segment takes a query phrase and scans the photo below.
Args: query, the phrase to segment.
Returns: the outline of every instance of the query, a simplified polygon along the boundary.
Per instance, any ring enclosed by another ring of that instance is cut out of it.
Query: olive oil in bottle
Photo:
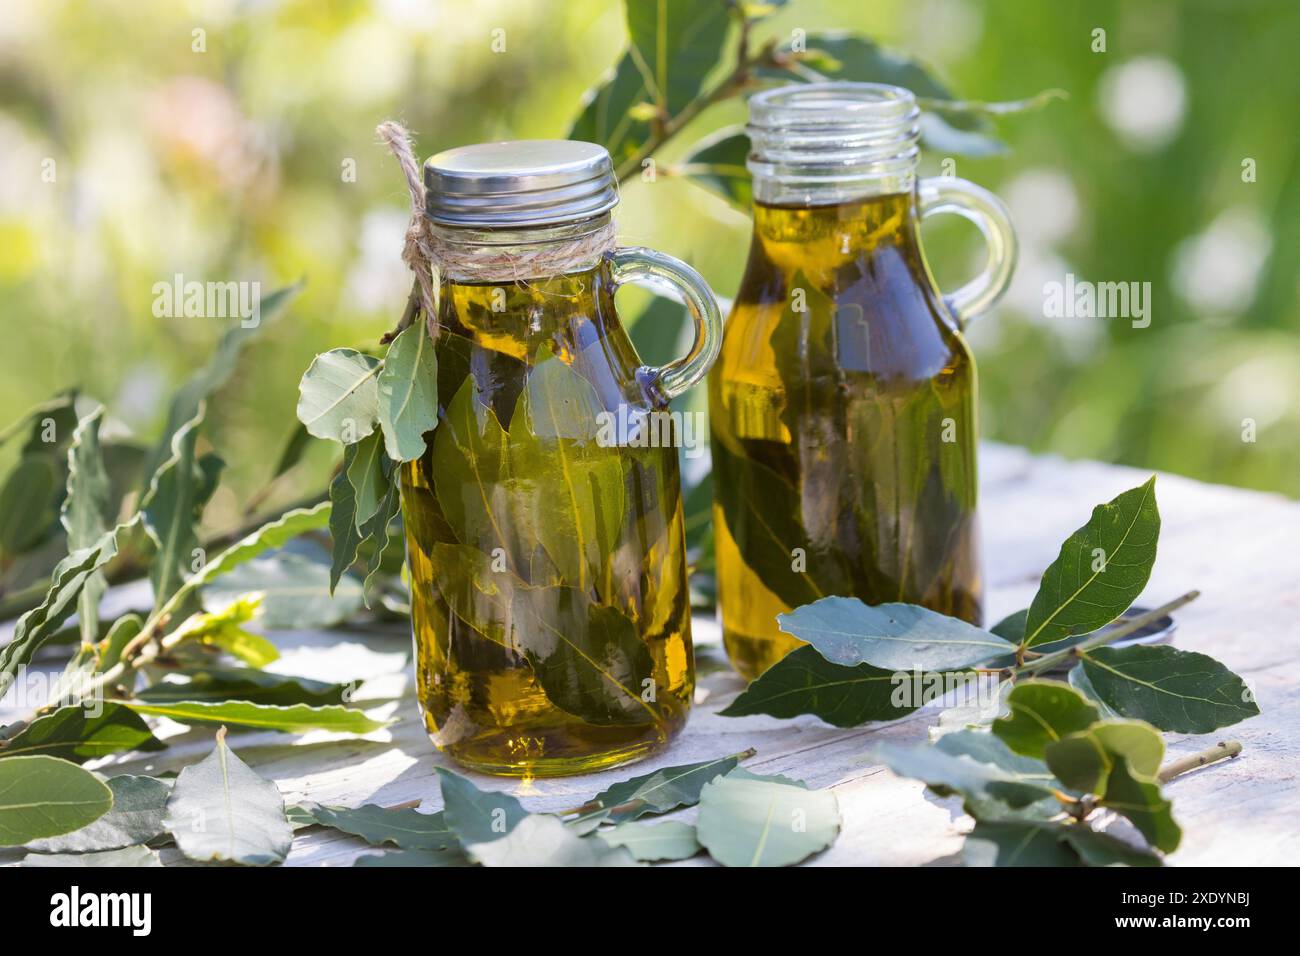
[[[402,466],[401,486],[420,707],[433,742],[461,764],[490,773],[539,776],[593,771],[643,757],[665,746],[686,722],[695,686],[680,484],[676,449],[642,444],[612,424],[648,415],[675,392],[701,379],[716,354],[717,311],[703,280],[675,260],[646,250],[613,250],[609,210],[616,203],[608,154],[591,144],[543,141],[470,147],[434,156],[425,167],[429,212],[444,246],[436,338],[439,420],[423,456]],[[616,281],[650,273],[679,284],[693,304],[705,347],[687,360],[659,369],[643,368],[613,306]]]
[[[779,629],[777,615],[826,596],[855,596],[870,604],[907,601],[978,623],[983,615],[976,510],[976,379],[974,363],[952,311],[933,283],[919,241],[920,202],[914,183],[916,109],[908,92],[865,84],[822,84],[761,94],[751,101],[752,170],[755,175],[754,233],[746,271],[726,328],[721,358],[710,375],[709,397],[715,496],[715,540],[720,607],[727,653],[740,674],[752,679],[801,643]]]

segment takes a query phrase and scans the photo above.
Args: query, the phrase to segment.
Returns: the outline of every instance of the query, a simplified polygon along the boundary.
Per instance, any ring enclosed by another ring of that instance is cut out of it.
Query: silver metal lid
[[[608,152],[600,145],[570,140],[523,140],[470,145],[443,151],[429,158],[424,165],[427,216],[435,223],[446,226],[476,228],[508,228],[551,225],[593,218],[608,213],[618,202],[617,184]]]

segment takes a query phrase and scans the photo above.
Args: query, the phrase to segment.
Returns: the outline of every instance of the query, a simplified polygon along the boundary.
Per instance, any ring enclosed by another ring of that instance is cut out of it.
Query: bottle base
[[[461,752],[454,748],[443,748],[443,752],[464,768],[489,775],[524,778],[558,777],[578,775],[611,769],[640,761],[665,749],[669,740],[640,743],[609,752],[587,757],[527,759],[512,761]]]
[[[685,725],[685,713],[655,727],[583,726],[580,733],[571,726],[518,728],[503,728],[452,741],[425,722],[432,741],[439,750],[465,768],[487,774],[510,777],[552,777],[578,775],[610,769],[639,761],[664,750]]]

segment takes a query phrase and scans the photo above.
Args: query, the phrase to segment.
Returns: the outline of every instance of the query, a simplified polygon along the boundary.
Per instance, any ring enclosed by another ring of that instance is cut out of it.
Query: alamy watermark
[[[1043,315],[1047,318],[1129,318],[1133,328],[1147,328],[1151,322],[1151,282],[1096,282],[1077,279],[1073,273],[1067,273],[1064,282],[1050,281],[1043,285]]]
[[[682,448],[687,459],[700,458],[708,441],[707,418],[703,412],[692,412],[649,410],[621,404],[615,411],[602,411],[596,415],[597,430],[596,441],[600,447],[665,448]]]
[[[170,281],[159,281],[152,285],[153,302],[152,311],[155,318],[238,318],[242,328],[256,328],[261,322],[261,283],[257,281],[210,281],[186,280],[183,274],[176,273]]]

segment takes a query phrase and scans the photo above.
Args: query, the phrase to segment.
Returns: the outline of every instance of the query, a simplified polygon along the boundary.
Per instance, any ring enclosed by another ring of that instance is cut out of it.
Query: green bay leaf
[[[1204,734],[1259,714],[1259,708],[1250,689],[1240,677],[1209,656],[1168,646],[1133,645],[1125,648],[1100,647],[1086,652],[1082,661],[1082,669],[1093,692],[1104,704],[1123,716],[1146,721],[1165,731]]]
[[[919,687],[908,675],[863,664],[850,667],[829,662],[813,646],[798,647],[761,674],[730,704],[718,713],[722,716],[737,717],[761,714],[782,718],[811,714],[834,726],[851,727],[872,721],[887,721],[905,716],[930,700],[942,695],[942,689],[921,680]]]
[[[140,716],[117,702],[92,701],[85,705],[69,705],[37,718],[0,748],[0,761],[28,755],[47,755],[78,763],[126,750],[159,751],[166,746],[156,738]]]
[[[569,586],[530,587],[509,571],[496,569],[491,558],[474,548],[437,543],[431,555],[439,591],[453,612],[482,636],[525,658],[551,703],[595,725],[642,724],[659,720],[659,714],[642,696],[654,688],[654,662],[634,623],[619,608],[593,603],[583,592]]]
[[[167,782],[153,777],[132,775],[110,777],[107,782],[113,796],[113,807],[97,820],[82,828],[66,834],[30,842],[28,848],[41,853],[70,854],[115,850],[153,842],[167,832],[164,823],[167,801],[172,788]]]
[[[104,534],[92,546],[72,552],[55,567],[51,575],[51,584],[41,604],[19,618],[10,641],[0,649],[0,695],[6,691],[18,669],[28,663],[37,649],[54,634],[74,610],[82,588],[90,577],[118,554],[118,537],[136,524],[134,519]]]
[[[584,810],[583,817],[598,814],[614,823],[632,821],[644,815],[664,813],[677,808],[696,805],[704,785],[716,778],[732,771],[747,754],[733,754],[724,757],[690,764],[662,768],[610,786],[592,799],[590,813]]]
[[[610,846],[595,836],[580,837],[557,818],[549,815],[527,815],[516,823],[506,834],[482,843],[471,843],[465,847],[467,855],[480,865],[492,867],[597,867],[638,865],[628,849]]]
[[[438,408],[437,375],[438,366],[434,346],[423,322],[416,322],[400,333],[389,347],[384,366],[378,377],[379,406],[378,415],[387,454],[393,460],[403,462],[422,457],[426,448],[424,434],[436,428]]]
[[[785,866],[797,863],[829,846],[838,835],[841,821],[836,796],[829,790],[811,790],[781,778],[763,778],[737,769],[709,783],[702,789],[697,826],[697,838],[714,860],[726,866]]]
[[[529,815],[517,799],[503,792],[479,790],[468,778],[440,766],[437,770],[444,805],[443,822],[463,848],[484,844],[502,838]]]
[[[1165,750],[1163,739],[1151,725],[1139,721],[1118,719],[1101,721],[1050,744],[1045,748],[1044,757],[1050,769],[1066,786],[1076,790],[1101,794],[1106,792],[1109,776],[1117,764],[1123,759],[1132,773],[1152,779],[1158,772]]]
[[[159,867],[163,865],[157,852],[144,846],[134,845],[113,850],[79,853],[31,853],[24,857],[20,865],[24,867],[74,867],[78,868],[93,867]]]
[[[603,568],[620,535],[624,516],[625,484],[623,466],[618,447],[603,447],[598,437],[605,410],[594,387],[576,370],[544,349],[530,373],[508,435],[510,484],[517,506],[533,517],[536,534],[566,583],[585,591],[602,577]]]
[[[182,668],[169,672],[165,679],[137,692],[137,698],[148,703],[168,703],[193,701],[220,702],[235,700],[284,706],[299,704],[318,706],[343,703],[348,685],[318,681],[295,676],[278,674],[252,667],[212,667],[204,665]]]
[[[869,606],[857,598],[829,597],[777,616],[782,630],[812,645],[830,662],[848,666],[863,663],[890,670],[953,670],[963,668],[1014,650],[1014,645],[978,627],[917,605],[896,603]]]
[[[695,827],[679,821],[669,821],[657,824],[624,823],[609,829],[599,831],[596,836],[611,847],[621,847],[627,849],[636,860],[644,862],[679,860],[690,858],[703,850],[697,838]]]
[[[1043,574],[1040,586],[1028,610],[1024,627],[1024,646],[1031,647],[1099,629],[1122,615],[1145,588],[1155,559],[1161,521],[1155,499],[1154,476],[1142,485],[1124,492],[1109,502],[1095,507],[1088,523],[1073,533],[1062,545],[1059,555]]]
[[[428,814],[409,808],[389,809],[370,804],[355,808],[318,805],[314,804],[304,807],[315,823],[358,837],[373,845],[392,844],[406,850],[447,850],[458,846],[458,839],[447,823],[443,812]]]
[[[68,761],[45,755],[36,755],[0,760],[0,846],[22,845],[37,839],[56,836],[78,830],[103,816],[112,807],[112,790],[95,775]]]
[[[301,704],[282,706],[237,700],[217,702],[209,701],[178,701],[156,702],[137,699],[124,701],[123,705],[141,714],[168,718],[181,723],[218,723],[247,728],[299,733],[311,730],[321,730],[341,733],[364,734],[388,726],[393,722],[373,719],[360,710],[336,705],[312,706]]]
[[[347,476],[353,492],[354,521],[359,534],[377,512],[389,488],[388,472],[382,436],[375,432],[355,444],[355,452],[347,465]]]
[[[217,733],[214,750],[200,762],[183,768],[177,777],[168,800],[165,825],[183,854],[191,860],[228,862],[249,865],[267,865],[284,861],[293,840],[293,830],[286,817],[284,800],[275,784],[256,773],[226,746],[223,729]]]
[[[61,521],[65,529],[69,551],[91,546],[108,529],[104,516],[110,504],[110,481],[105,467],[99,432],[104,414],[104,406],[97,405],[91,412],[80,419],[74,431],[68,451],[66,495],[61,510]],[[108,586],[102,572],[96,572],[87,579],[78,600],[78,621],[84,644],[98,641],[98,605]]]
[[[340,348],[317,355],[300,381],[297,417],[312,436],[351,445],[372,434],[378,422],[379,408],[379,393],[377,380],[382,364],[376,359],[352,349]]]
[[[1019,755],[1042,758],[1045,747],[1075,732],[1084,730],[1099,719],[1099,711],[1082,694],[1067,684],[1058,681],[1035,680],[1016,682],[1006,699],[1009,714],[993,721],[991,731]]]

